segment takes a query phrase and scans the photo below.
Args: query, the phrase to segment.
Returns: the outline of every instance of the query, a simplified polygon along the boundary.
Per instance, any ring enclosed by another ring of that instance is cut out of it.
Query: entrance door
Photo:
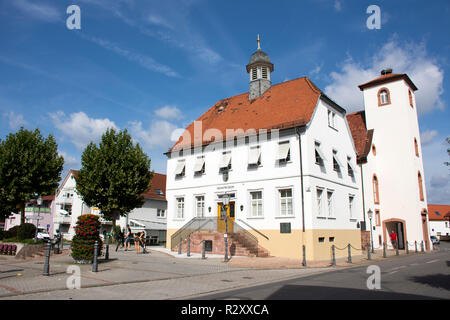
[[[230,202],[226,209],[227,211],[226,213],[228,218],[227,223],[228,225],[226,226],[225,222],[226,221],[221,218],[221,215],[223,203],[219,202],[218,205],[218,212],[217,231],[220,232],[226,232],[226,228],[227,226],[227,232],[232,233],[234,230],[235,210],[235,202]]]
[[[405,249],[404,235],[403,232],[403,223],[399,222],[395,225],[397,225],[397,235],[398,248],[401,250]]]
[[[428,252],[429,249],[429,241],[428,231],[427,218],[426,214],[422,214],[422,219],[423,235],[424,239],[425,247]]]

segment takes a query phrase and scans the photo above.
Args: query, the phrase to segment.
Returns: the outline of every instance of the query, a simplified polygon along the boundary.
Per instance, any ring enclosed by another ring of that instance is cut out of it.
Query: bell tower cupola
[[[257,51],[251,56],[249,64],[245,67],[250,76],[250,82],[249,99],[251,100],[261,96],[261,95],[271,87],[271,72],[273,72],[274,68],[273,64],[270,61],[269,57],[266,53],[261,50],[259,34],[258,33],[257,42]]]

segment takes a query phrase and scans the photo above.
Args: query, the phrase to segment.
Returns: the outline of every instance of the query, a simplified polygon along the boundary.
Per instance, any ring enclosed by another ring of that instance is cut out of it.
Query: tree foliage
[[[25,204],[40,195],[44,195],[53,194],[61,178],[60,175],[63,169],[64,160],[62,156],[58,155],[57,145],[54,138],[51,134],[46,138],[43,137],[38,128],[32,131],[21,128],[18,132],[9,134],[4,141],[0,141],[0,207],[1,205],[0,214],[8,216],[12,210],[21,212],[21,223],[24,223],[25,209]]]
[[[101,211],[105,219],[112,220],[115,226],[115,220],[119,215],[123,216],[127,215],[130,211],[143,205],[143,198],[141,194],[148,190],[153,173],[150,172],[150,160],[138,144],[134,145],[131,137],[126,130],[116,133],[115,129],[108,129],[103,135],[101,141],[98,146],[91,142],[84,151],[81,158],[81,163],[82,167],[79,171],[77,181],[77,192],[86,204],[91,207],[98,207]]]

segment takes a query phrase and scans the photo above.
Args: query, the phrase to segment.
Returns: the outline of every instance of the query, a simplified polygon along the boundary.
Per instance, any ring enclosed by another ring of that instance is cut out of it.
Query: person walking
[[[121,243],[123,249],[124,247],[124,234],[122,230],[123,229],[119,229],[119,231],[117,235],[117,244],[116,249],[115,251],[117,252],[120,245]]]
[[[134,242],[136,253],[139,254],[140,252],[140,250],[139,237],[137,233],[135,234],[134,235]]]
[[[390,234],[390,238],[393,248],[396,249],[397,247],[397,235],[393,229],[392,232]]]
[[[133,235],[131,231],[131,229],[129,225],[127,225],[127,232],[125,242],[125,248],[126,246],[125,251],[127,251],[129,249],[131,241]]]
[[[145,237],[145,233],[143,230],[140,234],[139,239],[140,246],[142,246],[143,250],[143,254],[147,253],[146,248]]]

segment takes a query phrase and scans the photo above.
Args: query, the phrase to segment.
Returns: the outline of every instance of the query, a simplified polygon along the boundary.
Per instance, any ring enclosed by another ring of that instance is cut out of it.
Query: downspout
[[[365,229],[368,229],[367,228],[365,216],[365,196],[364,189],[363,174],[363,170],[362,163],[360,163],[361,173],[361,178],[362,194],[363,210],[363,214]]]
[[[305,232],[305,226],[304,207],[304,195],[303,176],[302,156],[302,148],[301,139],[300,128],[296,128],[296,131],[299,138],[299,153],[300,161],[300,165],[301,189],[301,198],[302,206],[301,204],[302,210],[302,231]]]

